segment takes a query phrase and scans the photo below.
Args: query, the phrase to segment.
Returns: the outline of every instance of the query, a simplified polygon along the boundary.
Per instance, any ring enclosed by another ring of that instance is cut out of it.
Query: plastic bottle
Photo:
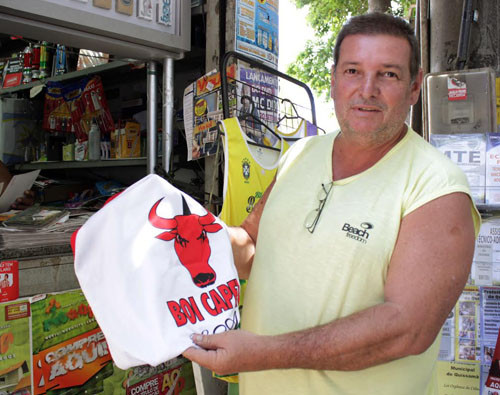
[[[100,160],[101,155],[100,140],[100,130],[98,125],[95,119],[93,119],[91,127],[89,131],[88,140],[88,160]]]

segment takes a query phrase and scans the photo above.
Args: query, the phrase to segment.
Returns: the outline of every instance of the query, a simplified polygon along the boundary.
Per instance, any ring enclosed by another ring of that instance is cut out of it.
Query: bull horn
[[[183,195],[181,195],[182,199],[183,209],[183,215],[186,216],[191,215],[191,212],[189,206],[188,206],[186,201]]]
[[[163,199],[164,198],[160,199],[159,199],[151,209],[149,213],[148,219],[153,226],[162,229],[173,229],[177,226],[177,222],[175,219],[169,218],[163,218],[157,215],[156,210],[158,206]]]

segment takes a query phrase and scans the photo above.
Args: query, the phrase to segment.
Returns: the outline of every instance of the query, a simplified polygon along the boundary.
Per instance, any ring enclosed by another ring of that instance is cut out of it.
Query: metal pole
[[[157,155],[156,148],[157,115],[157,64],[153,61],[148,62],[147,79],[147,146],[147,174],[153,174],[155,168]]]
[[[162,142],[163,152],[163,167],[167,174],[169,174],[172,153],[173,139],[173,118],[174,96],[174,62],[173,58],[167,58],[164,59],[163,76],[163,121],[163,138]]]

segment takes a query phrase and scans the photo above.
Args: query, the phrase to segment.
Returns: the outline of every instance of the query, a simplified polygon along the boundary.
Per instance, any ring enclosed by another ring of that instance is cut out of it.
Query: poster
[[[98,327],[92,312],[81,290],[74,290],[60,293],[38,295],[31,299],[33,359],[34,368],[33,373],[34,394],[52,393],[59,390],[78,386],[83,390],[99,393],[102,386],[103,379],[113,374],[113,366],[109,363],[111,359],[104,336]]]
[[[223,119],[221,77],[219,72],[213,72],[205,75],[197,80],[186,88],[184,92],[184,108],[183,112],[188,152],[188,160],[198,159],[215,154],[217,147],[217,138],[218,134],[217,127],[217,121]],[[230,82],[235,79],[236,65],[232,64],[227,70],[229,95],[230,96],[228,100],[230,109],[234,109],[236,102],[234,84]]]
[[[477,287],[466,287],[459,298],[455,308],[455,361],[460,362],[479,362],[480,356],[480,348],[478,340],[479,334],[479,291]]]
[[[264,126],[268,126],[273,131],[278,124],[278,106],[279,80],[278,76],[262,71],[242,66],[238,67],[237,92],[237,113],[240,119],[240,125],[247,135],[249,137],[258,144],[269,146],[274,146],[278,141],[278,137],[270,132],[271,131]]]
[[[236,36],[235,41],[236,51],[248,56],[252,57],[272,67],[277,68],[278,64],[279,42],[278,34],[279,28],[279,0],[237,0],[235,21],[236,25],[235,34]]]
[[[0,393],[5,394],[11,394],[15,392],[19,394],[28,395],[32,395],[31,376],[32,369],[31,362],[30,321],[30,308],[28,299],[18,299],[17,301],[0,304]]]
[[[481,287],[480,292],[481,342],[481,362],[484,364],[491,365],[496,342],[500,326],[500,288],[490,287]]]
[[[480,386],[480,369],[478,364],[463,364],[445,361],[437,361],[438,383],[438,395],[475,395],[479,394]]]

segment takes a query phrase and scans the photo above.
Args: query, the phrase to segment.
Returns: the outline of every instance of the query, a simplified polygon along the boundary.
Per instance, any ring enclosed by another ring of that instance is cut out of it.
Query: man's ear
[[[332,65],[331,68],[331,75],[330,92],[330,96],[333,100],[333,90],[335,82],[335,65]]]
[[[419,69],[416,76],[414,80],[411,84],[411,94],[410,92],[411,98],[411,104],[414,105],[418,100],[420,93],[423,80],[423,71],[420,67]]]

